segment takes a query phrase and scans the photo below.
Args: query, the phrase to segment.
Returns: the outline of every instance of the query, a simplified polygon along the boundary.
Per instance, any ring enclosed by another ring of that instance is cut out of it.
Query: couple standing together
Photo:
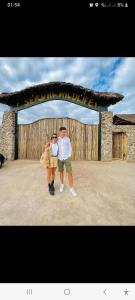
[[[59,135],[58,137],[56,133],[52,134],[50,142],[45,145],[45,150],[41,157],[40,161],[47,169],[47,177],[49,192],[52,195],[54,195],[55,189],[54,184],[55,174],[57,166],[58,166],[58,170],[60,173],[60,183],[61,181],[60,188],[60,192],[64,192],[64,164],[66,169],[70,191],[74,197],[75,196],[77,195],[75,190],[73,186],[73,177],[72,172],[71,157],[72,149],[70,139],[67,134],[67,129],[64,127],[60,127],[59,131]]]

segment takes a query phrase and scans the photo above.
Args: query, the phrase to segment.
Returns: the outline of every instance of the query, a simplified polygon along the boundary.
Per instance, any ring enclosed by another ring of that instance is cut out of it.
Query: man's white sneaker
[[[61,184],[60,188],[60,192],[63,192],[64,188],[64,184]]]
[[[77,196],[77,194],[73,187],[71,189],[70,187],[70,192],[71,192],[73,196]]]

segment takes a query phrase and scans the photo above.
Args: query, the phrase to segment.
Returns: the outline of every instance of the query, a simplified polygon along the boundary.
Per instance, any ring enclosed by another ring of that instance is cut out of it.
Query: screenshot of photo
[[[131,299],[135,299],[135,196],[135,66],[134,18],[131,14],[134,10],[128,1],[117,2],[107,1],[53,1],[29,1],[22,0],[14,2],[1,0],[0,8],[0,160],[0,300],[46,300],[74,300]]]

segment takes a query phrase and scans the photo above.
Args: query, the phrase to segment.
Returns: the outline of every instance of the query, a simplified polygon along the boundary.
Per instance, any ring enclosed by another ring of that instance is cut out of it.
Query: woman
[[[57,163],[58,149],[57,138],[57,134],[54,133],[51,137],[51,138],[50,142],[45,145],[45,150],[40,159],[40,162],[45,166],[43,167],[47,168],[47,177],[49,192],[52,195],[54,195],[55,188],[54,187],[55,172],[57,167]]]

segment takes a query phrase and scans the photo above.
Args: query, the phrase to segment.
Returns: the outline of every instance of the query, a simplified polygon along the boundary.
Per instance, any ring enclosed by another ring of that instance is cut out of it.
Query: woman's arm
[[[49,141],[46,145],[45,143],[45,149],[49,147],[50,147],[50,143]]]
[[[50,158],[49,154],[49,150],[46,146],[45,150],[40,159],[40,163],[46,166],[49,166],[49,162]]]

